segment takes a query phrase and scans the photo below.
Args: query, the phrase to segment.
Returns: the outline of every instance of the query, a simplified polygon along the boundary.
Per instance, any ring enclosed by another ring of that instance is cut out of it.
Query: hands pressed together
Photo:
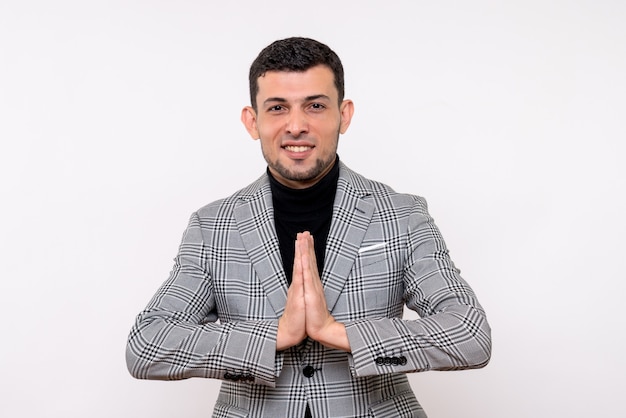
[[[277,342],[277,350],[281,351],[299,343],[307,337],[317,341],[328,347],[339,349],[349,352],[350,348],[345,326],[334,319],[328,311],[324,292],[317,268],[313,238],[309,232],[298,233],[295,244],[295,254],[292,281],[287,294],[287,300],[285,309],[278,323]]]

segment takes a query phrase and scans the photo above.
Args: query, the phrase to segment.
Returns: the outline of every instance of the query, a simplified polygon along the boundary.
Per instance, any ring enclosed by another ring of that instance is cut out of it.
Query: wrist
[[[302,335],[291,332],[288,328],[289,326],[288,321],[282,317],[281,317],[278,322],[276,334],[276,351],[282,351],[296,345],[306,337],[306,335]]]
[[[325,346],[331,348],[348,352],[352,351],[349,342],[346,329],[344,324],[335,320],[331,317],[331,321],[318,333],[317,338],[311,337]]]

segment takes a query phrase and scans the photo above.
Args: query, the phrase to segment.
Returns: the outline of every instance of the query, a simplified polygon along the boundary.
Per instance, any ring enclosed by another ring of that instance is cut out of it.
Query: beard
[[[278,158],[272,160],[269,155],[263,147],[263,141],[261,141],[261,147],[263,156],[267,163],[269,168],[283,178],[289,181],[304,183],[310,183],[320,179],[322,175],[326,174],[331,169],[335,162],[337,157],[337,151],[340,132],[338,131],[334,142],[332,151],[327,154],[316,159],[313,165],[307,169],[301,168],[299,163],[295,163],[292,167],[287,167],[280,162]],[[309,165],[303,161],[302,165]]]
[[[330,170],[336,159],[336,154],[334,154],[325,159],[321,159],[319,158],[315,160],[315,164],[307,170],[295,170],[287,168],[278,161],[273,162],[266,159],[268,166],[282,177],[290,181],[303,182],[309,182],[319,178],[324,173]]]

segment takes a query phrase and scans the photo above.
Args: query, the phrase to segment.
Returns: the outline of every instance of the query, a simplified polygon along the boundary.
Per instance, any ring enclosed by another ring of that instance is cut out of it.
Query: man
[[[483,311],[470,287],[459,275],[422,198],[396,193],[385,185],[364,178],[340,163],[337,154],[338,137],[348,129],[354,109],[352,101],[344,100],[343,69],[338,56],[324,44],[306,38],[291,38],[274,42],[260,53],[250,68],[251,105],[242,110],[242,122],[253,139],[258,139],[269,169],[261,178],[228,198],[207,205],[192,215],[170,276],[137,319],[127,344],[127,362],[130,373],[137,378],[173,380],[194,377],[223,379],[213,417],[426,417],[409,386],[406,372],[476,368],[488,364],[491,348],[490,329]],[[404,304],[421,315],[419,320],[401,320]]]

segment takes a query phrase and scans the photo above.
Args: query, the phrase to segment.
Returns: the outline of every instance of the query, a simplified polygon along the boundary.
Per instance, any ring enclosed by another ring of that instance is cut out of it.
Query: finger
[[[318,269],[316,258],[314,243],[314,239],[312,235],[307,236],[308,256],[307,265],[309,269],[310,273],[310,281],[308,284],[315,292],[323,295],[323,288],[320,275]]]
[[[297,234],[296,239],[294,243],[295,248],[294,257],[293,269],[292,280],[292,286],[295,282],[298,285],[302,284],[303,267],[302,260],[302,247],[300,234]]]
[[[305,285],[309,285],[314,278],[317,273],[316,269],[314,267],[314,250],[310,240],[310,234],[304,232],[300,237],[299,243],[300,247],[300,258],[302,265],[302,274]]]
[[[314,238],[313,236],[309,234],[307,238],[307,242],[309,257],[310,263],[310,267],[318,276],[317,266],[316,255],[315,251]]]
[[[314,277],[318,276],[317,266],[313,236],[307,231],[300,234],[301,250],[301,256],[303,263],[303,268],[309,269]]]

